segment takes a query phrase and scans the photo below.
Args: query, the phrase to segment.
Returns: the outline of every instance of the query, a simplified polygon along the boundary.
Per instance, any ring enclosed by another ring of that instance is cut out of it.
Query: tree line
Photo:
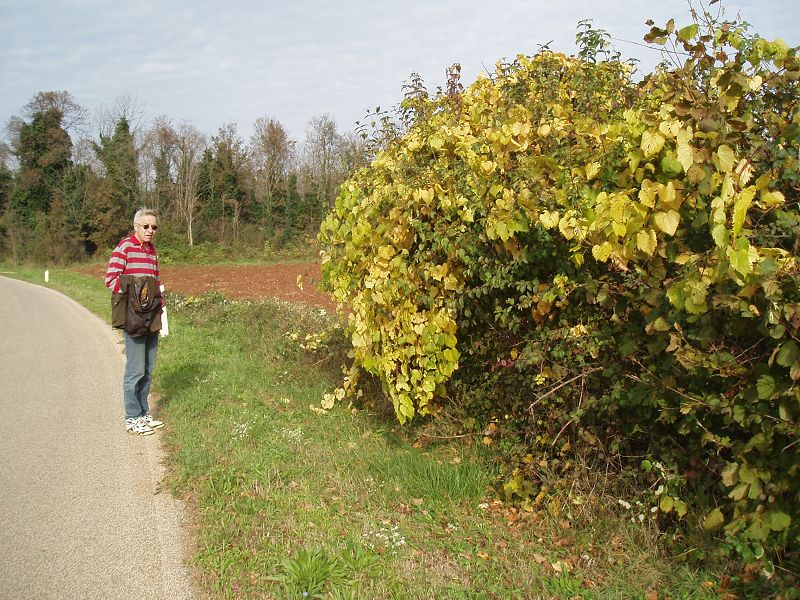
[[[340,133],[330,115],[312,117],[302,144],[290,138],[284,126],[275,118],[258,118],[249,139],[243,139],[234,123],[223,124],[215,135],[207,135],[190,123],[176,123],[166,116],[159,116],[144,126],[135,105],[125,98],[96,118],[95,135],[85,133],[89,114],[67,91],[40,91],[6,126],[6,141],[0,143],[0,260],[60,263],[81,260],[109,250],[129,231],[132,215],[142,204],[155,208],[162,218],[161,242],[176,246],[210,242],[238,250],[279,249],[314,235],[336,196],[338,187],[354,167],[366,162],[368,151],[363,139],[354,133]]]

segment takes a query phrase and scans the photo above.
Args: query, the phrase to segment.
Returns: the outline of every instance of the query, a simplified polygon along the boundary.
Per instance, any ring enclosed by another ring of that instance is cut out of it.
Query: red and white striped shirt
[[[115,293],[120,292],[119,276],[124,275],[150,275],[160,281],[156,249],[152,243],[140,242],[135,235],[131,236],[120,241],[111,256],[105,277],[105,285]]]

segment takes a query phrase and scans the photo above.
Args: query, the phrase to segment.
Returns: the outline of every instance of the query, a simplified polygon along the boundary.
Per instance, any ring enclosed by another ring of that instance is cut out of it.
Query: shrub
[[[486,441],[508,430],[531,449],[518,474],[535,479],[540,461],[560,461],[568,468],[571,448],[591,448],[601,459],[614,454],[647,457],[644,476],[670,483],[654,488],[661,520],[691,518],[712,532],[721,529],[746,559],[798,549],[800,428],[797,419],[800,397],[800,297],[797,256],[800,127],[797,48],[751,36],[742,22],[721,22],[706,18],[681,29],[653,27],[645,39],[658,45],[670,42],[688,56],[678,68],[662,67],[637,84],[617,56],[598,62],[596,51],[572,58],[547,50],[506,63],[464,90],[452,76],[446,89],[431,97],[418,86],[400,105],[407,128],[388,140],[373,162],[344,183],[335,207],[321,227],[324,282],[347,307],[355,367],[348,388],[362,369],[379,377],[400,421],[447,409],[447,397],[467,399],[479,423],[496,422]]]

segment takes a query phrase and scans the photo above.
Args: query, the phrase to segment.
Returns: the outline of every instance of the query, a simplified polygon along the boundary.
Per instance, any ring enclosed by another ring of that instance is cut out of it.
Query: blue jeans
[[[152,380],[152,374],[156,364],[156,358],[159,334],[155,333],[139,337],[133,337],[123,331],[126,355],[125,373],[123,383],[123,389],[125,412],[126,418],[138,418],[149,412],[148,397]]]

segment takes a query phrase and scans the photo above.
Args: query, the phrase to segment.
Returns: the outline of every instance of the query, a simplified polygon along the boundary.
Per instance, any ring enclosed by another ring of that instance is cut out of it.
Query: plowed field
[[[318,290],[321,274],[319,264],[311,263],[291,264],[198,266],[191,265],[175,266],[160,266],[161,280],[167,289],[189,295],[198,295],[211,291],[217,291],[232,299],[245,299],[274,298],[316,306],[333,312],[337,306],[330,296]],[[106,271],[102,266],[82,271],[91,275],[102,277]],[[298,288],[297,277],[301,277],[303,289]]]

